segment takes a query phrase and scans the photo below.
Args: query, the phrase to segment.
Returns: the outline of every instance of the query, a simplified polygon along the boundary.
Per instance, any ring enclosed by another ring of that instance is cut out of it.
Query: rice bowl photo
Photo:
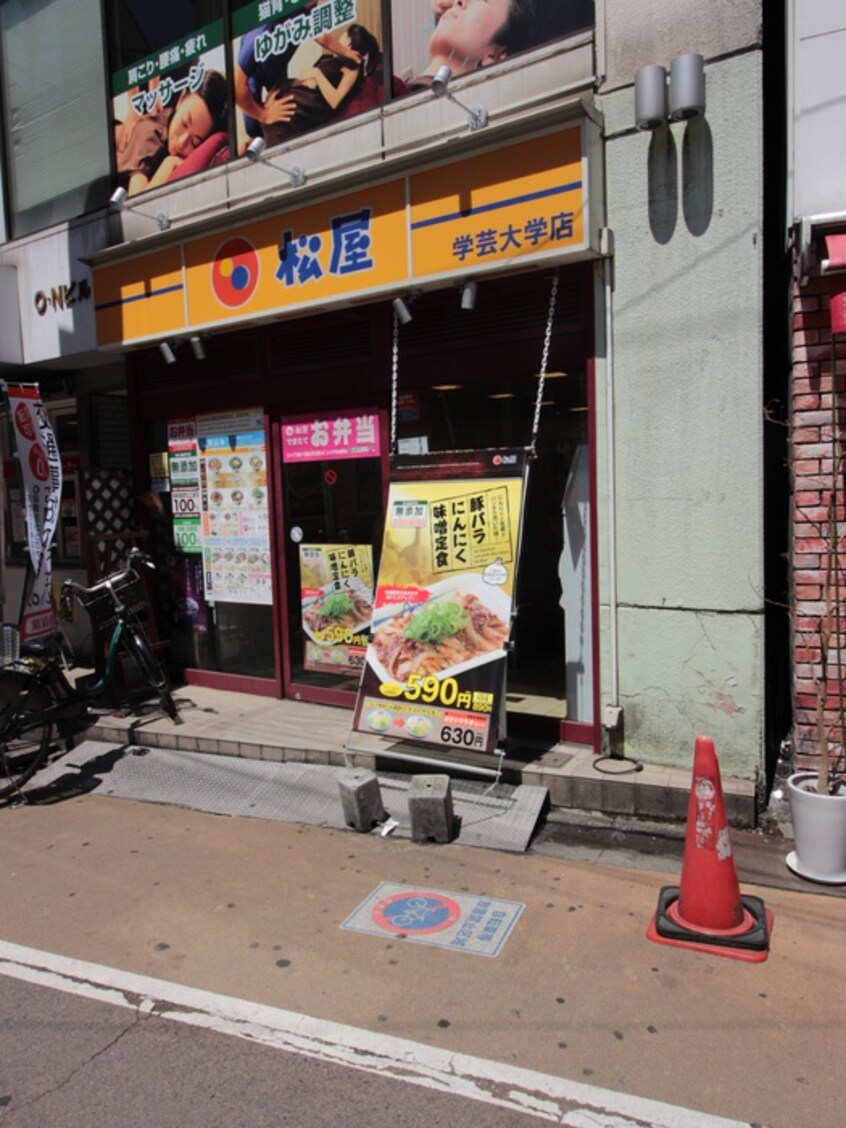
[[[433,675],[439,679],[481,665],[502,654],[510,631],[511,598],[501,589],[485,583],[478,574],[470,573],[432,585],[428,601],[412,606],[382,607],[374,619],[372,644],[368,651],[368,661],[382,682],[392,681],[403,685],[411,674]]]
[[[326,584],[320,595],[303,601],[302,608],[302,621],[305,632],[315,643],[325,643],[325,633],[329,630],[347,631],[369,630],[372,614],[372,593],[369,587],[356,577],[348,579],[349,588],[336,589],[334,583]]]

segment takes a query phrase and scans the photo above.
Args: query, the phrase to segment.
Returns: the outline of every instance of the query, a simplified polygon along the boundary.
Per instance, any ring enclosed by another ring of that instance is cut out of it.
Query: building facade
[[[644,762],[686,767],[698,732],[714,736],[725,774],[765,784],[785,729],[786,649],[767,646],[779,631],[780,569],[786,546],[786,481],[764,409],[786,383],[787,340],[765,330],[784,315],[783,158],[771,120],[782,114],[784,11],[762,3],[560,3],[358,1],[173,4],[159,17],[131,0],[52,0],[32,12],[1,2],[4,78],[6,241],[0,248],[3,376],[38,381],[46,395],[77,410],[81,542],[87,537],[91,482],[130,480],[135,511],[113,518],[124,530],[143,525],[169,577],[161,611],[175,669],[188,681],[351,708],[362,663],[361,631],[323,646],[305,612],[340,577],[373,585],[395,458],[461,450],[531,449],[507,683],[508,731],[585,744]],[[24,79],[43,39],[61,35],[68,133],[26,100],[38,95]],[[646,129],[636,126],[635,76],[683,56],[703,80],[690,94],[668,81],[669,106]],[[7,504],[7,616],[13,619],[21,549],[14,497]],[[45,130],[34,148],[18,144],[28,120]]]
[[[790,139],[788,232],[792,254],[792,370],[789,424],[793,497],[791,520],[791,599],[795,721],[795,759],[798,767],[815,767],[821,741],[829,741],[843,766],[842,646],[842,523],[844,515],[842,420],[846,346],[843,294],[846,289],[846,207],[843,189],[843,153],[830,141],[842,128],[844,82],[837,66],[846,37],[846,16],[838,3],[812,4],[790,4],[789,133]]]

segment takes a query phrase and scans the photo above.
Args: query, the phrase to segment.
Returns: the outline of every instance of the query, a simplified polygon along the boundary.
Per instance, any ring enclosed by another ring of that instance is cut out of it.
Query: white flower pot
[[[825,884],[846,884],[846,788],[841,784],[835,796],[816,793],[817,774],[813,772],[799,772],[790,777],[787,784],[790,801],[795,847],[786,857],[787,866],[799,876]]]

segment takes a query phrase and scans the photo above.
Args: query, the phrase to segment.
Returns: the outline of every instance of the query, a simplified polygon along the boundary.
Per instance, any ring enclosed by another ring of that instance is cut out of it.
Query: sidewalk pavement
[[[155,710],[140,719],[131,713],[106,715],[88,735],[96,739],[146,743],[151,746],[277,761],[301,761],[342,765],[351,746],[358,749],[355,766],[373,766],[373,753],[379,748],[402,754],[407,745],[351,732],[352,713],[349,709],[224,691],[189,685],[175,692],[183,723],[177,727]],[[589,810],[644,820],[685,821],[689,796],[690,770],[621,760],[603,762],[604,772],[597,771],[597,759],[588,747],[561,743],[553,745],[517,736],[508,741],[503,767],[506,780],[547,788],[553,809],[581,811]],[[723,776],[722,781],[727,819],[732,827],[751,828],[755,822],[755,783]],[[494,756],[462,752],[462,759],[490,771]],[[454,767],[454,758],[447,752],[441,757]],[[426,749],[427,756],[438,757],[437,749]],[[691,764],[694,735],[691,739]]]
[[[678,883],[678,869],[661,855],[632,864],[629,852],[604,853],[619,864],[582,860],[566,841],[520,855],[458,845],[420,845],[404,839],[246,817],[225,817],[157,803],[47,791],[35,802],[0,809],[2,939],[17,944],[499,1062],[775,1128],[833,1128],[843,1122],[839,1101],[846,1008],[837,985],[842,964],[846,901],[802,883],[803,891],[750,885],[739,870],[743,892],[761,895],[776,917],[768,960],[757,965],[652,943],[644,937],[662,885]],[[462,897],[498,898],[525,906],[496,958],[431,946],[388,933],[348,931],[340,926],[385,882]],[[135,742],[146,741],[153,723],[135,727]],[[602,841],[602,824],[586,828]]]
[[[691,779],[690,771],[645,765],[634,773],[631,762],[605,763],[604,768],[624,768],[625,774],[600,774],[591,750],[563,744],[548,747],[521,740],[521,749],[504,760],[504,779],[548,789],[550,804],[534,848],[580,860],[599,860],[639,867],[651,857],[658,857],[677,874],[681,859]],[[183,723],[176,727],[156,709],[105,715],[87,735],[94,739],[276,762],[300,762],[344,766],[348,742],[361,748],[368,739],[357,733],[351,742],[351,712],[346,709],[186,685],[175,692]],[[767,835],[750,829],[754,824],[754,784],[722,778],[727,818],[732,827],[736,863],[741,879],[773,887],[846,896],[846,890],[814,886],[791,874],[783,860],[793,845],[788,802],[772,799],[767,814]],[[408,771],[408,763],[380,758],[377,765],[387,770]],[[376,756],[359,753],[354,758],[355,767],[376,767]]]

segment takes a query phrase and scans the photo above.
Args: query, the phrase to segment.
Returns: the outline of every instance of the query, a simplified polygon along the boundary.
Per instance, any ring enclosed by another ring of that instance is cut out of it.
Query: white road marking
[[[517,1067],[271,1007],[26,947],[0,940],[0,974],[27,982],[247,1040],[335,1064],[540,1117],[568,1128],[745,1128],[742,1123]]]

